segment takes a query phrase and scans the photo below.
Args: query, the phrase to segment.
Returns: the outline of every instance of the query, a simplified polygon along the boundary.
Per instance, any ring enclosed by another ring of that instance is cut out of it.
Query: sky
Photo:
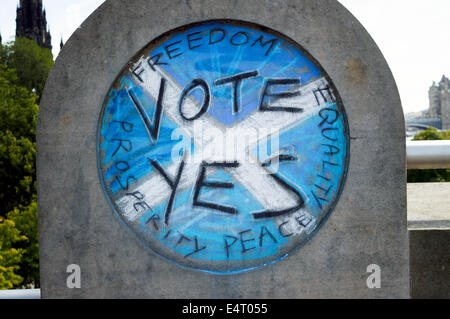
[[[342,4],[360,21],[378,45],[386,59],[392,71],[398,87],[402,101],[403,108],[405,113],[423,110],[428,108],[428,89],[434,81],[439,82],[443,74],[450,78],[450,0],[337,0]],[[53,54],[56,58],[59,51],[59,44],[62,36],[64,43],[77,28],[104,0],[43,0],[52,37]],[[15,23],[17,0],[0,0],[0,32],[5,42],[13,39],[15,34]]]

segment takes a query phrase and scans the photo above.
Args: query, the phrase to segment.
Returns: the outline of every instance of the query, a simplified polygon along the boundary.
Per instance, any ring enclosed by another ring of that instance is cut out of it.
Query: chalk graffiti
[[[145,246],[158,255],[181,266],[216,273],[233,273],[257,268],[281,260],[308,241],[334,209],[344,185],[349,155],[349,136],[345,112],[335,87],[321,66],[300,46],[277,32],[247,22],[218,20],[193,24],[169,32],[154,40],[131,60],[118,77],[107,94],[99,121],[98,138],[98,163],[101,182],[108,200],[117,214]]]

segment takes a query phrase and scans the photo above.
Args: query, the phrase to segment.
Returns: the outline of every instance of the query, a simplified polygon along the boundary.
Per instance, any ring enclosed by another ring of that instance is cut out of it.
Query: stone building
[[[439,83],[433,82],[433,84],[429,90],[429,103],[428,117],[433,118],[441,118],[442,122],[442,130],[450,130],[450,81],[447,77],[443,76]]]
[[[50,32],[47,27],[46,14],[45,9],[43,10],[42,0],[20,0],[20,4],[17,8],[16,27],[16,37],[24,37],[35,41],[40,46],[44,48],[52,49]]]

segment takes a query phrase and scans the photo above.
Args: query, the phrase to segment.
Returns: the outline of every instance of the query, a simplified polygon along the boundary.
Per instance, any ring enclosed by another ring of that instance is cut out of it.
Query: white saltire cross
[[[135,76],[135,82],[141,86],[147,95],[157,101],[162,77],[166,80],[163,102],[163,114],[176,124],[186,135],[192,137],[195,144],[195,151],[193,155],[189,153],[176,192],[192,188],[197,178],[201,162],[232,162],[249,156],[250,148],[262,141],[266,141],[270,134],[278,133],[297,125],[302,121],[315,114],[320,110],[317,103],[321,101],[313,92],[328,86],[326,78],[321,78],[305,86],[300,86],[298,96],[286,98],[279,98],[275,101],[277,106],[296,106],[303,109],[303,112],[261,112],[255,111],[244,120],[236,123],[230,127],[226,127],[216,120],[207,112],[194,121],[185,121],[178,110],[178,101],[183,89],[171,76],[161,68],[157,66],[150,67],[143,58],[136,65],[140,66],[139,79]],[[298,200],[297,196],[290,191],[285,189],[270,176],[272,172],[258,163],[250,163],[244,160],[239,166],[226,170],[240,183],[245,187],[264,208],[273,210],[284,209],[295,206]],[[128,193],[139,192],[145,196],[145,201],[150,207],[154,207],[170,198],[172,190],[161,174],[156,170],[148,179],[131,189]],[[136,211],[133,205],[135,201],[134,196],[124,196],[116,200],[116,204],[120,209],[124,217],[130,221],[134,221],[146,213]],[[258,134],[250,134],[246,143],[231,143],[235,150],[226,149],[226,159],[222,151],[218,152],[218,146],[223,147],[223,142],[238,136],[240,131],[247,131],[253,127]],[[187,96],[183,105],[183,114],[196,114],[200,108],[198,101],[191,96]],[[165,170],[170,175],[175,176],[180,163],[174,163]],[[201,133],[215,131],[217,134],[209,134],[210,139],[206,139]],[[211,174],[212,169],[205,172]],[[321,99],[324,104],[327,99]],[[301,209],[307,214],[306,209]]]

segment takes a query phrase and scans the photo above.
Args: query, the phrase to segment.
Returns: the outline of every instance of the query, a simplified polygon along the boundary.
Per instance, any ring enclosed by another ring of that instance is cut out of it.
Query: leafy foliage
[[[31,285],[35,287],[40,287],[39,278],[39,244],[37,210],[37,203],[35,199],[33,201],[29,206],[16,208],[7,215],[9,221],[14,222],[16,228],[23,237],[22,241],[17,242],[15,246],[22,252],[22,257],[19,263],[19,267],[17,274],[23,278],[22,285]]]
[[[11,42],[4,46],[0,44],[0,289],[8,289],[22,287],[39,287],[39,253],[36,190],[36,126],[38,110],[37,102],[45,84],[49,72],[53,64],[51,50],[41,48],[34,42],[30,40],[17,38],[15,42]]]
[[[450,169],[426,169],[424,170],[407,170],[407,179],[408,183],[431,182],[450,182]],[[450,131],[446,131],[440,132],[433,128],[429,128],[426,130],[421,132],[414,136],[413,140],[419,141],[420,140],[450,140]]]
[[[14,244],[23,240],[25,240],[25,237],[20,235],[20,231],[15,228],[15,223],[11,220],[0,218],[0,289],[9,289],[19,285],[23,280],[23,278],[15,272],[19,270],[19,263],[22,258],[23,250],[14,248]]]
[[[5,45],[0,48],[0,56],[1,62],[10,68],[15,70],[18,77],[18,81],[17,84],[24,87],[31,92],[35,92],[37,96],[41,96],[48,75],[53,65],[53,58],[51,50],[42,48],[32,40],[25,38],[16,38],[16,40]]]
[[[437,131],[437,129],[433,127],[430,127],[425,130],[419,133],[414,136],[413,140],[417,141],[420,140],[449,140],[450,138],[450,131],[440,131],[442,132]]]
[[[38,107],[35,103],[36,96],[30,93],[24,88],[17,85],[16,82],[17,78],[13,71],[9,70],[4,66],[0,64],[0,182],[0,216],[5,216],[7,212],[12,210],[20,205],[25,206],[29,205],[36,192],[35,162],[36,152],[35,138]]]

